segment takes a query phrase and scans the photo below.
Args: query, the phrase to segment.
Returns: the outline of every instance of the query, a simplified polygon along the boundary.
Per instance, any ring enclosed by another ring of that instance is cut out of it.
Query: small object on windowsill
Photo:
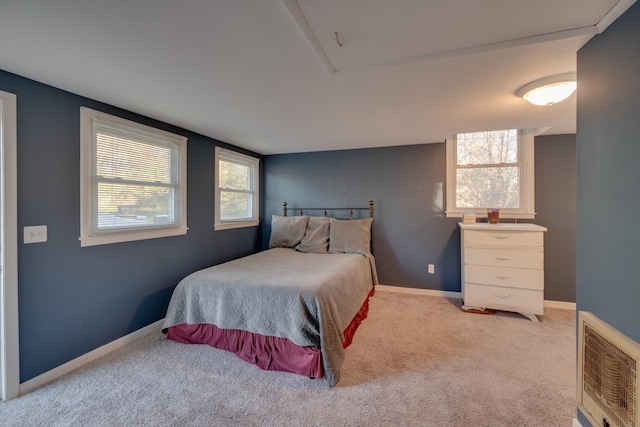
[[[499,209],[493,208],[489,208],[491,209],[487,209],[487,222],[491,224],[498,224],[499,220]]]
[[[468,214],[464,214],[463,217],[463,223],[466,224],[472,224],[476,222],[476,215],[472,213]]]

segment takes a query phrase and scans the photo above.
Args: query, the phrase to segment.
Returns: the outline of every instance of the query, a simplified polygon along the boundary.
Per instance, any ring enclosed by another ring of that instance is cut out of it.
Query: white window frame
[[[187,138],[158,129],[81,106],[80,112],[81,126],[81,172],[80,176],[81,202],[81,210],[80,239],[82,247],[173,236],[186,234],[188,230],[187,223]],[[176,220],[174,224],[118,230],[112,230],[96,232],[93,222],[97,215],[93,214],[97,207],[97,179],[95,179],[95,150],[96,142],[93,137],[93,126],[94,120],[111,122],[115,125],[122,125],[130,131],[138,131],[142,134],[149,134],[172,141],[178,145],[178,184],[176,198],[178,202],[175,210]]]
[[[18,397],[20,390],[19,325],[18,300],[18,229],[17,212],[17,95],[0,90],[0,149],[2,153],[0,157],[0,206],[0,225],[2,229],[0,236],[0,269],[0,398],[4,401]]]
[[[260,201],[259,184],[259,159],[217,146],[215,148],[215,210],[214,230],[221,230],[246,227],[250,227],[259,225],[259,205]],[[252,214],[251,218],[236,220],[221,220],[221,206],[220,202],[221,194],[221,190],[219,180],[219,173],[220,169],[219,165],[221,160],[243,164],[250,167],[250,188],[249,192],[252,194]]]
[[[517,164],[520,168],[521,175],[520,184],[520,209],[500,209],[500,218],[515,219],[534,219],[536,214],[535,209],[535,178],[534,155],[534,137],[535,131],[531,129],[519,129],[518,134],[518,159]],[[446,139],[446,217],[461,217],[465,214],[474,213],[479,218],[487,218],[486,208],[455,208],[456,191],[457,151],[456,135]]]

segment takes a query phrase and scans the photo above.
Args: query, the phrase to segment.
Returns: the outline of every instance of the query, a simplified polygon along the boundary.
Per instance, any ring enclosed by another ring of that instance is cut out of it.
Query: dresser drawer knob
[[[503,280],[509,279],[511,277],[509,276],[496,276],[498,275],[494,276],[498,279]]]
[[[492,236],[496,239],[502,240],[507,239],[510,237],[508,236],[496,235],[498,236]]]
[[[493,258],[499,261],[506,261],[510,259],[511,258],[505,257],[495,257]]]
[[[494,293],[493,295],[498,298],[502,299],[506,299],[511,298],[511,294],[500,294]]]

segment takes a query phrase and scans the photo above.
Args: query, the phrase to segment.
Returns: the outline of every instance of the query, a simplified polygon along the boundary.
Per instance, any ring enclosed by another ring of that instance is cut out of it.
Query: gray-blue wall
[[[18,206],[18,236],[22,236],[23,226],[48,225],[48,242],[24,245],[20,239],[18,247],[20,378],[23,382],[164,317],[172,290],[181,278],[194,270],[254,252],[260,247],[260,232],[256,227],[244,229],[214,232],[214,145],[229,146],[211,139],[5,72],[0,70],[0,90],[17,94]],[[188,235],[81,248],[78,240],[80,224],[80,106],[84,106],[153,126],[188,137]]]
[[[640,49],[640,3],[636,3],[603,33],[594,37],[578,52],[577,159],[578,167],[576,285],[578,310],[590,311],[635,341],[640,343],[640,220]],[[590,425],[580,412],[579,419],[583,425]]]
[[[549,228],[545,235],[545,300],[575,302],[576,205],[576,134],[563,135],[541,136],[535,138],[535,168],[536,208],[537,214],[535,222]]]
[[[287,201],[290,207],[301,206],[328,206],[332,207],[367,206],[370,199],[375,202],[374,247],[380,282],[384,284],[442,290],[460,290],[459,234],[457,230],[457,219],[444,217],[443,208],[445,169],[445,155],[444,144],[427,144],[410,146],[265,156],[265,218],[263,243],[267,244],[271,214],[281,214],[282,201]],[[435,275],[426,274],[428,263],[436,264]]]
[[[367,206],[369,200],[374,200],[376,206],[374,228],[376,258],[380,282],[387,285],[460,292],[460,251],[458,219],[445,217],[443,212],[446,165],[444,143],[394,147],[265,156],[265,224],[263,228],[263,245],[268,243],[271,214],[281,214],[282,201],[287,201],[290,207],[301,206]],[[536,138],[536,200],[538,216],[535,222],[547,226],[545,253],[545,299],[575,302],[575,171],[575,135],[557,135]],[[435,275],[427,274],[428,263],[435,263]]]

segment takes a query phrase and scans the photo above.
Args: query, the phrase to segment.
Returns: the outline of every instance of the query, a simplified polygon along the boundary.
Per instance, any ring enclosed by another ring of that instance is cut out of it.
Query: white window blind
[[[182,234],[186,233],[186,138],[113,116],[82,108],[83,137],[82,210],[84,220],[81,226],[81,236],[82,246]]]

